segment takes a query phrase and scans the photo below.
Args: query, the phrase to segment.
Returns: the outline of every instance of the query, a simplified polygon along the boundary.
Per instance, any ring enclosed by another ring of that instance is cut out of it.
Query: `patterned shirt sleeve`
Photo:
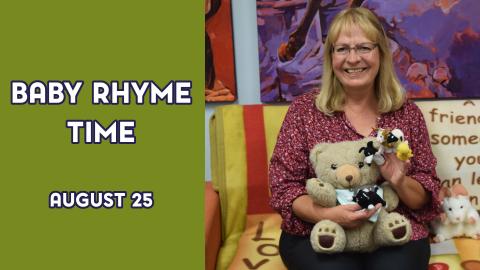
[[[408,209],[411,215],[418,223],[425,223],[434,219],[440,212],[440,202],[438,196],[440,185],[440,181],[437,176],[435,168],[436,166],[436,159],[433,154],[430,143],[428,132],[424,118],[419,108],[415,104],[411,103],[409,115],[411,116],[409,123],[410,127],[410,133],[409,144],[415,156],[411,160],[411,166],[408,175],[419,182],[429,194],[431,199],[423,208],[416,210]]]
[[[310,227],[311,225],[302,220],[295,215],[292,210],[293,201],[298,197],[302,195],[307,194],[305,188],[305,181],[309,174],[309,152],[305,138],[304,119],[303,111],[301,102],[298,98],[290,106],[283,122],[270,163],[269,170],[270,186],[272,194],[270,204],[282,217],[286,222],[282,222],[282,229],[294,234],[302,235],[305,234],[305,227]]]

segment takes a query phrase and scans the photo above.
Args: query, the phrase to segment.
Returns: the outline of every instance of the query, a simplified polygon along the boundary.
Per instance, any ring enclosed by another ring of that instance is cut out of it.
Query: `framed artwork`
[[[323,43],[333,17],[344,8],[361,6],[372,10],[379,18],[388,36],[397,74],[409,98],[425,99],[480,98],[480,80],[476,79],[480,71],[480,2],[473,0],[413,0],[393,1],[371,0],[287,0],[269,1],[257,0],[257,22],[258,28],[261,98],[262,102],[276,102],[291,101],[297,96],[321,85]]]
[[[231,4],[231,0],[205,0],[205,92],[205,98],[206,102],[231,102],[235,100],[237,96],[234,55]]]

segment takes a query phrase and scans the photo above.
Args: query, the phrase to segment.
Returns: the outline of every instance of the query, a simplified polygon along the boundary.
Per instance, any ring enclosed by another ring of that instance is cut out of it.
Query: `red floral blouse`
[[[309,152],[317,143],[326,142],[331,143],[350,140],[358,140],[364,138],[353,127],[346,118],[344,112],[337,112],[332,116],[328,116],[318,110],[314,105],[316,92],[311,92],[298,97],[290,106],[285,118],[271,159],[269,168],[270,186],[272,195],[270,205],[283,216],[282,230],[291,234],[304,236],[309,235],[313,225],[297,217],[292,210],[292,202],[301,195],[306,194],[305,183],[307,179],[315,177],[315,173],[309,161]],[[407,175],[418,181],[431,195],[431,200],[423,209],[415,210],[410,209],[401,202],[395,211],[402,214],[408,218],[412,225],[412,240],[428,237],[427,223],[436,217],[440,210],[438,196],[440,182],[435,172],[436,160],[432,152],[428,133],[424,119],[420,110],[414,103],[407,101],[398,111],[382,114],[378,122],[378,127],[385,128],[398,128],[402,130],[414,154]]]

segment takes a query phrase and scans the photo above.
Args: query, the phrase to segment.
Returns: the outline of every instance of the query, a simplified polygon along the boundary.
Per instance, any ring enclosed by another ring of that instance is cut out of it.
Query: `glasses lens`
[[[349,47],[343,45],[339,45],[334,47],[334,51],[336,54],[343,55],[347,54],[349,51]]]
[[[356,49],[357,53],[361,54],[365,54],[369,53],[375,48],[375,44],[358,44],[360,45],[356,45]]]

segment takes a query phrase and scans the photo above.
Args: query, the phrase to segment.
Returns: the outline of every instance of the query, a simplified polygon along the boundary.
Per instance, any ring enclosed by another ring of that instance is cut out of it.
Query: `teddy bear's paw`
[[[411,232],[411,225],[409,221],[403,216],[397,213],[389,213],[382,218],[378,223],[376,227],[375,234],[376,242],[385,245],[398,245],[406,243],[410,240]]]
[[[401,224],[402,220],[397,220],[396,219],[395,224],[391,223],[389,225],[392,229],[391,228],[392,235],[393,235],[395,239],[401,240],[401,239],[405,238],[406,234],[407,234],[406,225],[398,226],[396,224]]]
[[[332,207],[336,205],[336,195],[334,187],[329,183],[327,183],[317,178],[312,178],[307,180],[306,187],[307,192],[311,197],[315,203],[321,206],[326,207]]]
[[[329,220],[322,220],[316,224],[312,230],[310,238],[311,243],[313,248],[316,252],[323,253],[334,253],[341,252],[345,249],[346,239],[345,233],[342,227],[336,223]]]

